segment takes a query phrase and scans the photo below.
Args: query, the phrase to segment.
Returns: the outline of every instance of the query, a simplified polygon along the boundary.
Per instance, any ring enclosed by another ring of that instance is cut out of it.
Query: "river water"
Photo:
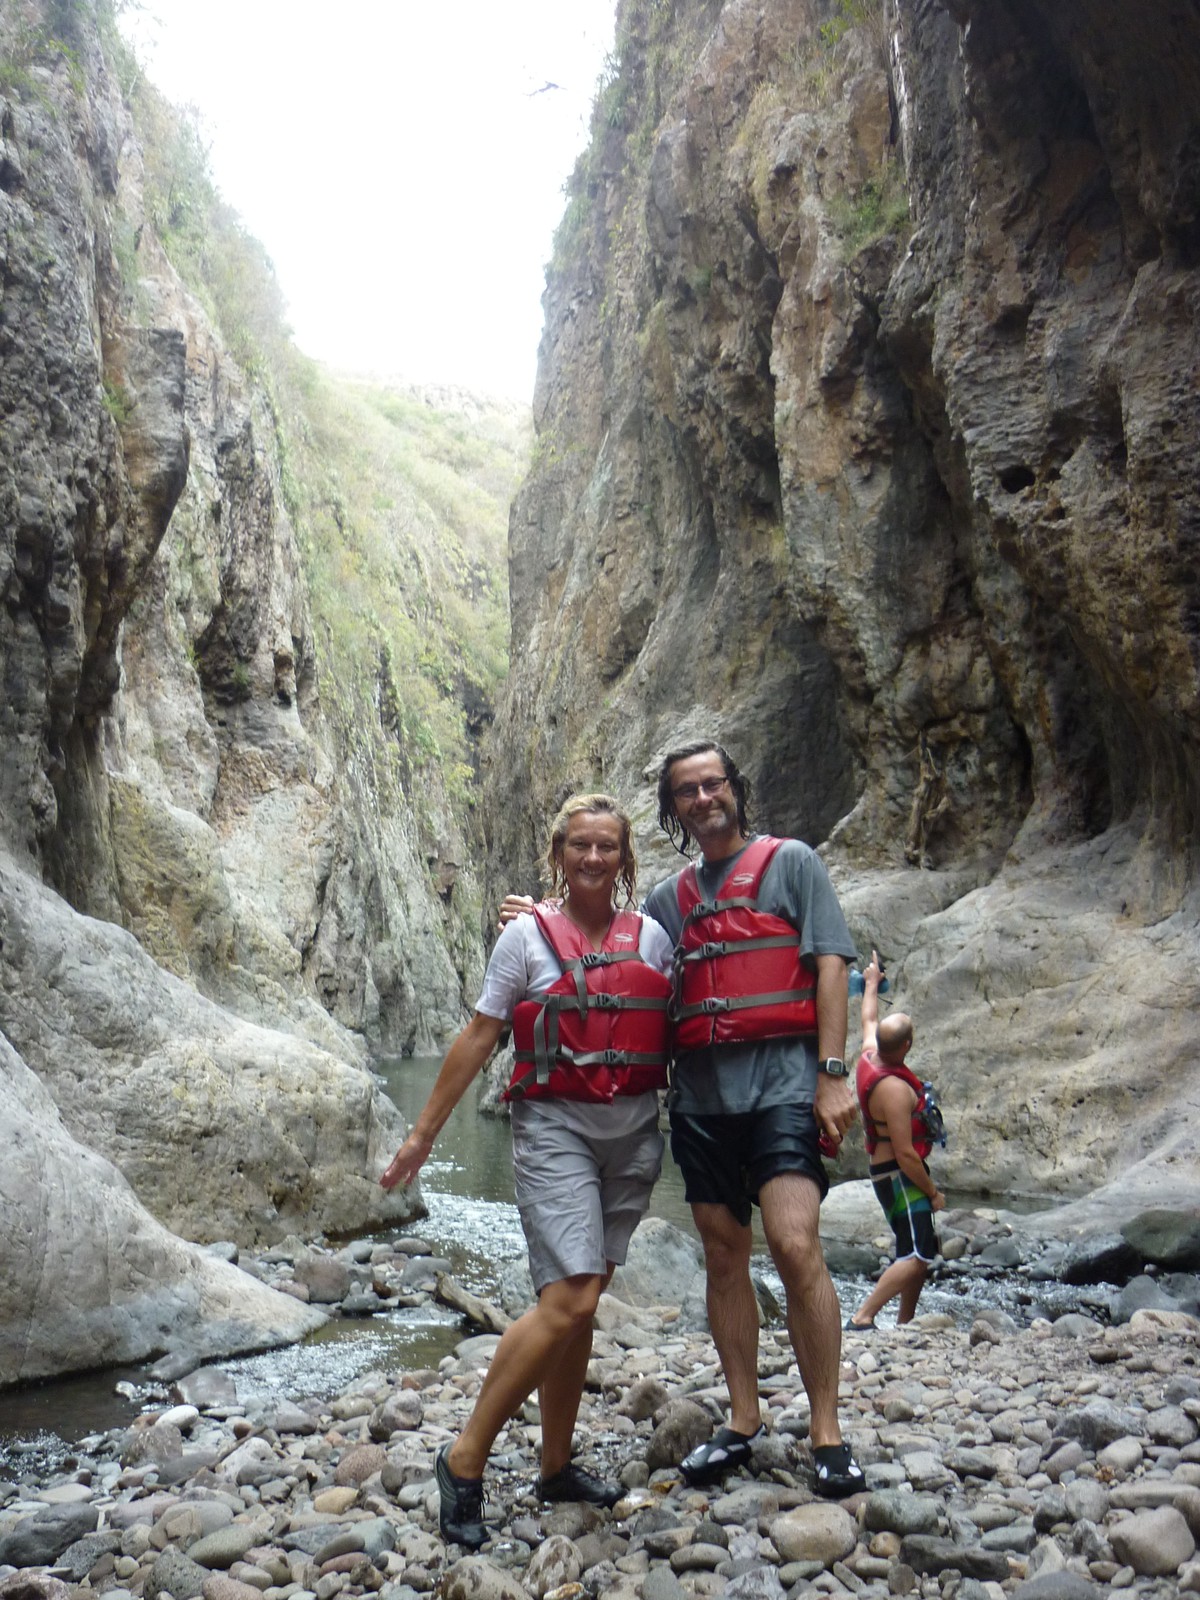
[[[512,1194],[510,1139],[506,1120],[476,1114],[466,1102],[451,1116],[420,1179],[429,1218],[411,1227],[452,1263],[455,1275],[474,1292],[493,1296],[499,1267],[523,1254],[524,1242]],[[364,1370],[433,1367],[464,1334],[458,1314],[432,1304],[377,1316],[333,1321],[299,1345],[219,1364],[236,1378],[240,1400],[325,1398],[344,1391]],[[0,1473],[18,1476],[52,1470],[85,1436],[127,1424],[138,1411],[164,1402],[166,1391],[149,1380],[145,1367],[107,1370],[0,1392]],[[963,1275],[930,1282],[922,1296],[921,1310],[945,1310],[964,1323],[981,1304],[1016,1304],[1018,1286]],[[439,1057],[381,1060],[376,1067],[388,1093],[410,1124],[423,1104],[441,1061]],[[679,1174],[668,1156],[652,1200],[651,1213],[692,1231]],[[841,1305],[848,1310],[868,1291],[867,1278],[835,1278]],[[754,1267],[778,1296],[781,1290],[759,1233]]]

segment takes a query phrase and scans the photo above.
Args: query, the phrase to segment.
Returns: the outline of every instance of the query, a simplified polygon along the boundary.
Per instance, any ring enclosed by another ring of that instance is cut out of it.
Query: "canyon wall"
[[[655,830],[654,773],[666,749],[698,735],[719,737],[749,771],[760,825],[821,844],[862,952],[884,951],[899,1001],[916,1016],[918,1069],[937,1080],[953,1134],[945,1162],[950,1188],[1074,1196],[1124,1173],[1135,1198],[1200,1199],[1197,1153],[1197,611],[1197,350],[1200,19],[1166,0],[1141,7],[1135,29],[1116,0],[919,0],[887,7],[858,0],[622,0],[613,75],[603,90],[550,268],[535,412],[535,463],[510,520],[513,665],[488,776],[492,885],[533,888],[544,820],[568,790],[603,782],[633,805],[647,883],[679,863]]]
[[[292,352],[267,360],[279,309],[232,332],[222,303],[274,281],[235,222],[207,236],[197,206],[219,210],[182,125],[154,95],[118,38],[110,5],[18,2],[0,8],[0,607],[0,1127],[23,1154],[0,1187],[0,1229],[31,1269],[9,1274],[0,1301],[0,1381],[153,1353],[188,1333],[192,1349],[221,1351],[296,1337],[320,1318],[245,1280],[243,1317],[236,1315],[238,1273],[177,1240],[263,1243],[289,1234],[358,1231],[424,1214],[418,1194],[381,1192],[376,1178],[406,1130],[367,1066],[367,1050],[432,1050],[458,1026],[482,972],[479,896],[472,865],[470,809],[428,759],[436,738],[401,706],[397,684],[416,668],[373,644],[370,617],[352,620],[370,664],[366,682],[350,685],[304,568],[327,554],[331,528],[365,560],[351,492],[294,477],[315,430],[317,376]],[[403,504],[379,533],[403,585],[467,606],[478,572],[447,579],[406,534],[424,510]],[[463,690],[478,733],[491,709],[470,683]],[[71,1171],[92,1187],[86,1204],[63,1191]],[[63,1294],[74,1298],[69,1337],[61,1337]],[[438,397],[395,398],[419,412]],[[375,711],[355,724],[355,694]],[[348,591],[353,561],[337,549]],[[243,257],[216,259],[230,241]]]

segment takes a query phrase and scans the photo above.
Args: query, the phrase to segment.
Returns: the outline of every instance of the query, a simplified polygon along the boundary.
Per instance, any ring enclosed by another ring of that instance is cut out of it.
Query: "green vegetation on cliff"
[[[333,374],[305,358],[292,343],[283,296],[267,253],[221,197],[195,119],[170,107],[126,52],[119,68],[142,142],[144,214],[186,285],[200,299],[241,368],[264,395],[277,438],[281,495],[298,537],[312,609],[321,700],[344,752],[378,744],[372,767],[399,780],[420,818],[433,792],[444,792],[457,812],[471,802],[477,737],[487,723],[507,665],[507,519],[509,503],[529,454],[529,426],[524,407],[445,390],[421,389]],[[137,296],[137,242],[117,237],[112,245],[130,296]]]

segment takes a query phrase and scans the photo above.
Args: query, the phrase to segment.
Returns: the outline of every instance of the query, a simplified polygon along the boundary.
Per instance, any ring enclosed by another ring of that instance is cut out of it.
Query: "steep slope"
[[[532,884],[542,820],[567,788],[602,781],[633,802],[650,877],[672,864],[654,833],[651,776],[666,748],[702,733],[723,738],[751,773],[762,823],[824,844],[863,950],[877,942],[920,1029],[919,1058],[951,1109],[950,1182],[1005,1191],[1079,1192],[1138,1158],[1141,1193],[1197,1194],[1196,779],[1196,264],[1198,22],[1167,0],[1143,8],[1134,35],[1118,5],[918,0],[899,9],[865,0],[626,0],[618,9],[618,48],[548,277],[533,462],[511,523],[514,660],[488,782],[496,883]]]

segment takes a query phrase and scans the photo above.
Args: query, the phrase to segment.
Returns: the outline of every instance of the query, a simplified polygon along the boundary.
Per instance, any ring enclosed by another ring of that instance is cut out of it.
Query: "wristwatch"
[[[840,1058],[832,1057],[818,1061],[818,1070],[826,1075],[837,1078],[846,1078],[849,1074],[849,1070],[845,1061]]]

